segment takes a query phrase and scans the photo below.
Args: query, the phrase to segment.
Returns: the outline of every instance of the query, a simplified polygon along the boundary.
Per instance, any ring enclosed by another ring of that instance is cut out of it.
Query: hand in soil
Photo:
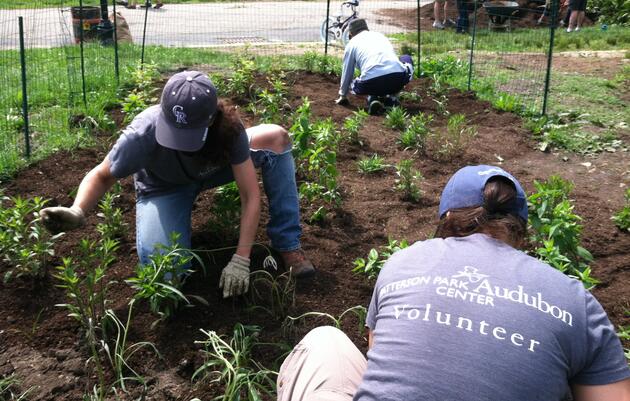
[[[42,222],[47,229],[54,234],[61,232],[69,231],[80,227],[85,224],[85,217],[83,211],[77,207],[70,208],[64,207],[49,207],[41,210],[40,214]]]

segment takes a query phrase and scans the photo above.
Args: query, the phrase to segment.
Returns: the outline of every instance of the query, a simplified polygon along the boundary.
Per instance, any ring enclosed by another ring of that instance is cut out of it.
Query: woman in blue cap
[[[376,282],[366,321],[369,332],[367,360],[342,332],[332,327],[320,327],[310,332],[295,348],[282,365],[278,380],[278,400],[358,401],[413,400],[441,401],[450,400],[483,401],[563,401],[570,393],[575,401],[630,400],[630,373],[620,341],[600,304],[580,283],[518,249],[525,244],[528,209],[526,196],[519,182],[500,167],[481,165],[464,167],[450,178],[441,196],[438,227],[433,239],[418,242],[392,255],[385,264]]]

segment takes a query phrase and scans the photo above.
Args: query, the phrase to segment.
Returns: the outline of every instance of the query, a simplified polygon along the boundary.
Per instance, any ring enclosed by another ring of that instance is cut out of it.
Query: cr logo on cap
[[[186,120],[187,116],[185,112],[184,114],[183,107],[179,105],[177,105],[172,108],[173,115],[175,116],[177,125],[178,124],[188,124]]]

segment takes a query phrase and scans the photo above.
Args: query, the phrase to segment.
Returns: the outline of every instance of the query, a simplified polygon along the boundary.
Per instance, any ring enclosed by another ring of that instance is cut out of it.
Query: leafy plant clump
[[[180,233],[172,233],[170,240],[170,245],[158,244],[155,250],[149,257],[149,263],[136,266],[135,276],[125,280],[135,290],[134,299],[145,299],[149,301],[150,310],[161,318],[155,323],[172,317],[182,303],[191,304],[187,297],[180,290],[191,271],[187,269],[194,257],[202,267],[204,266],[200,258],[190,250],[181,248],[178,242]],[[199,297],[194,298],[204,303],[203,299]]]
[[[573,187],[571,183],[557,176],[552,176],[545,182],[535,182],[536,192],[529,197],[529,223],[532,229],[531,241],[536,247],[535,252],[539,259],[566,274],[582,281],[586,288],[591,288],[599,282],[590,275],[591,270],[588,264],[594,260],[592,254],[580,245],[580,240],[582,229],[581,218],[573,212],[573,206],[568,197]]]
[[[3,281],[7,282],[14,278],[25,276],[40,279],[45,276],[50,258],[54,255],[53,243],[63,234],[51,236],[40,223],[39,213],[48,201],[38,197],[30,199],[24,199],[20,197],[1,196],[0,201],[0,254],[3,260],[9,266],[3,275]]]
[[[212,205],[210,211],[210,217],[207,226],[210,231],[219,235],[227,241],[232,241],[238,238],[241,210],[240,195],[238,187],[236,183],[232,182],[219,187],[215,191]]]
[[[114,203],[120,196],[120,186],[118,183],[114,188],[114,190],[107,193],[99,203],[100,212],[98,214],[99,217],[103,218],[103,222],[98,224],[96,228],[103,238],[110,239],[120,239],[124,238],[127,230],[127,225],[124,221],[121,209],[116,207]]]
[[[367,259],[361,258],[355,259],[353,263],[354,265],[352,271],[358,274],[362,274],[366,275],[368,279],[376,279],[388,258],[396,252],[409,246],[408,242],[404,239],[400,241],[390,238],[387,245],[381,246],[379,250],[372,248],[368,254]]]
[[[396,172],[399,178],[397,179],[395,188],[403,194],[403,198],[417,203],[421,197],[421,191],[417,183],[424,178],[418,170],[414,169],[412,160],[406,159],[400,161],[396,167],[397,171]]]
[[[228,94],[245,99],[252,99],[255,94],[255,90],[254,86],[255,80],[255,74],[257,70],[256,65],[254,60],[246,55],[243,55],[236,58],[232,67],[233,73],[227,80],[226,90]]]
[[[429,129],[429,125],[433,119],[433,115],[427,115],[420,113],[411,117],[405,130],[400,134],[399,142],[402,147],[406,149],[411,149],[423,151],[426,149],[426,142],[430,132]]]
[[[450,161],[463,155],[466,149],[472,140],[477,134],[477,127],[473,125],[467,126],[465,115],[461,114],[457,114],[452,116],[448,119],[446,132],[442,132],[434,131],[430,137],[431,143],[431,156],[440,161]]]
[[[384,170],[388,165],[385,163],[383,158],[377,154],[373,154],[371,157],[360,159],[362,160],[357,161],[357,166],[360,173],[367,174],[372,174],[380,172]]]
[[[248,301],[250,305],[249,310],[254,311],[263,311],[275,320],[283,320],[295,306],[295,280],[291,277],[290,272],[286,272],[280,275],[275,276],[265,270],[258,270],[250,273],[250,284],[248,296]]]
[[[365,121],[369,115],[365,110],[361,109],[354,112],[352,116],[348,117],[344,120],[344,131],[348,134],[350,143],[357,144],[362,144],[359,138],[359,132],[362,128]]]
[[[257,94],[257,101],[250,104],[249,109],[252,113],[260,117],[262,123],[272,123],[283,124],[286,120],[284,111],[290,107],[286,99],[287,89],[284,82],[285,72],[278,72],[270,77],[268,81],[272,89],[264,89]]]
[[[384,120],[384,125],[392,129],[399,130],[404,130],[407,125],[407,121],[409,117],[408,113],[400,106],[395,106],[390,109],[387,113]]]
[[[220,383],[225,386],[223,395],[218,396],[213,400],[236,400],[259,401],[263,396],[271,398],[275,395],[275,377],[278,373],[268,369],[253,359],[253,350],[261,345],[258,339],[261,330],[259,326],[244,325],[237,323],[234,328],[232,338],[227,338],[212,331],[201,330],[206,339],[194,342],[203,346],[203,352],[204,363],[194,372],[192,379],[203,379],[208,380],[212,383]]]
[[[285,337],[294,337],[297,331],[296,327],[299,322],[306,320],[306,318],[323,318],[334,325],[338,329],[342,330],[342,324],[347,316],[356,316],[358,321],[358,332],[360,336],[364,336],[365,328],[365,323],[367,315],[367,310],[364,306],[358,305],[345,310],[337,317],[336,317],[328,313],[314,311],[312,312],[308,312],[296,317],[288,316],[283,323],[282,328]]]
[[[615,224],[618,228],[624,231],[630,231],[630,187],[625,192],[625,204],[623,208],[617,213],[613,216],[611,218]]]
[[[123,88],[127,93],[121,103],[122,107],[122,111],[125,115],[124,123],[129,123],[138,114],[144,110],[150,105],[155,103],[159,100],[155,94],[157,90],[153,85],[155,81],[160,77],[156,65],[148,63],[131,70],[131,79]]]

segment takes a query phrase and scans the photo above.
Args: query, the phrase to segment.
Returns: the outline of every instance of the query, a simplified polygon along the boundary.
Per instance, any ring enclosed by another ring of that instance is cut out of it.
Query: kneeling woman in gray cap
[[[264,188],[269,200],[270,218],[267,229],[273,247],[280,251],[286,266],[295,277],[310,276],[316,271],[301,249],[300,242],[301,228],[293,158],[291,154],[291,144],[287,131],[278,125],[267,124],[245,129],[236,112],[218,101],[215,87],[205,74],[195,71],[185,71],[172,76],[164,87],[160,104],[150,107],[138,115],[124,131],[104,160],[82,179],[73,207],[52,207],[41,210],[42,220],[51,231],[65,231],[84,225],[86,213],[94,208],[99,200],[117,180],[133,174],[137,198],[136,209],[137,249],[141,263],[147,263],[157,244],[169,244],[171,232],[179,233],[179,244],[185,248],[190,248],[192,207],[197,196],[204,190],[235,181],[239,189],[241,200],[240,235],[236,252],[222,273],[220,282],[224,297],[239,295],[248,290],[250,255],[259,221],[260,207],[260,194],[255,168],[261,168]]]

